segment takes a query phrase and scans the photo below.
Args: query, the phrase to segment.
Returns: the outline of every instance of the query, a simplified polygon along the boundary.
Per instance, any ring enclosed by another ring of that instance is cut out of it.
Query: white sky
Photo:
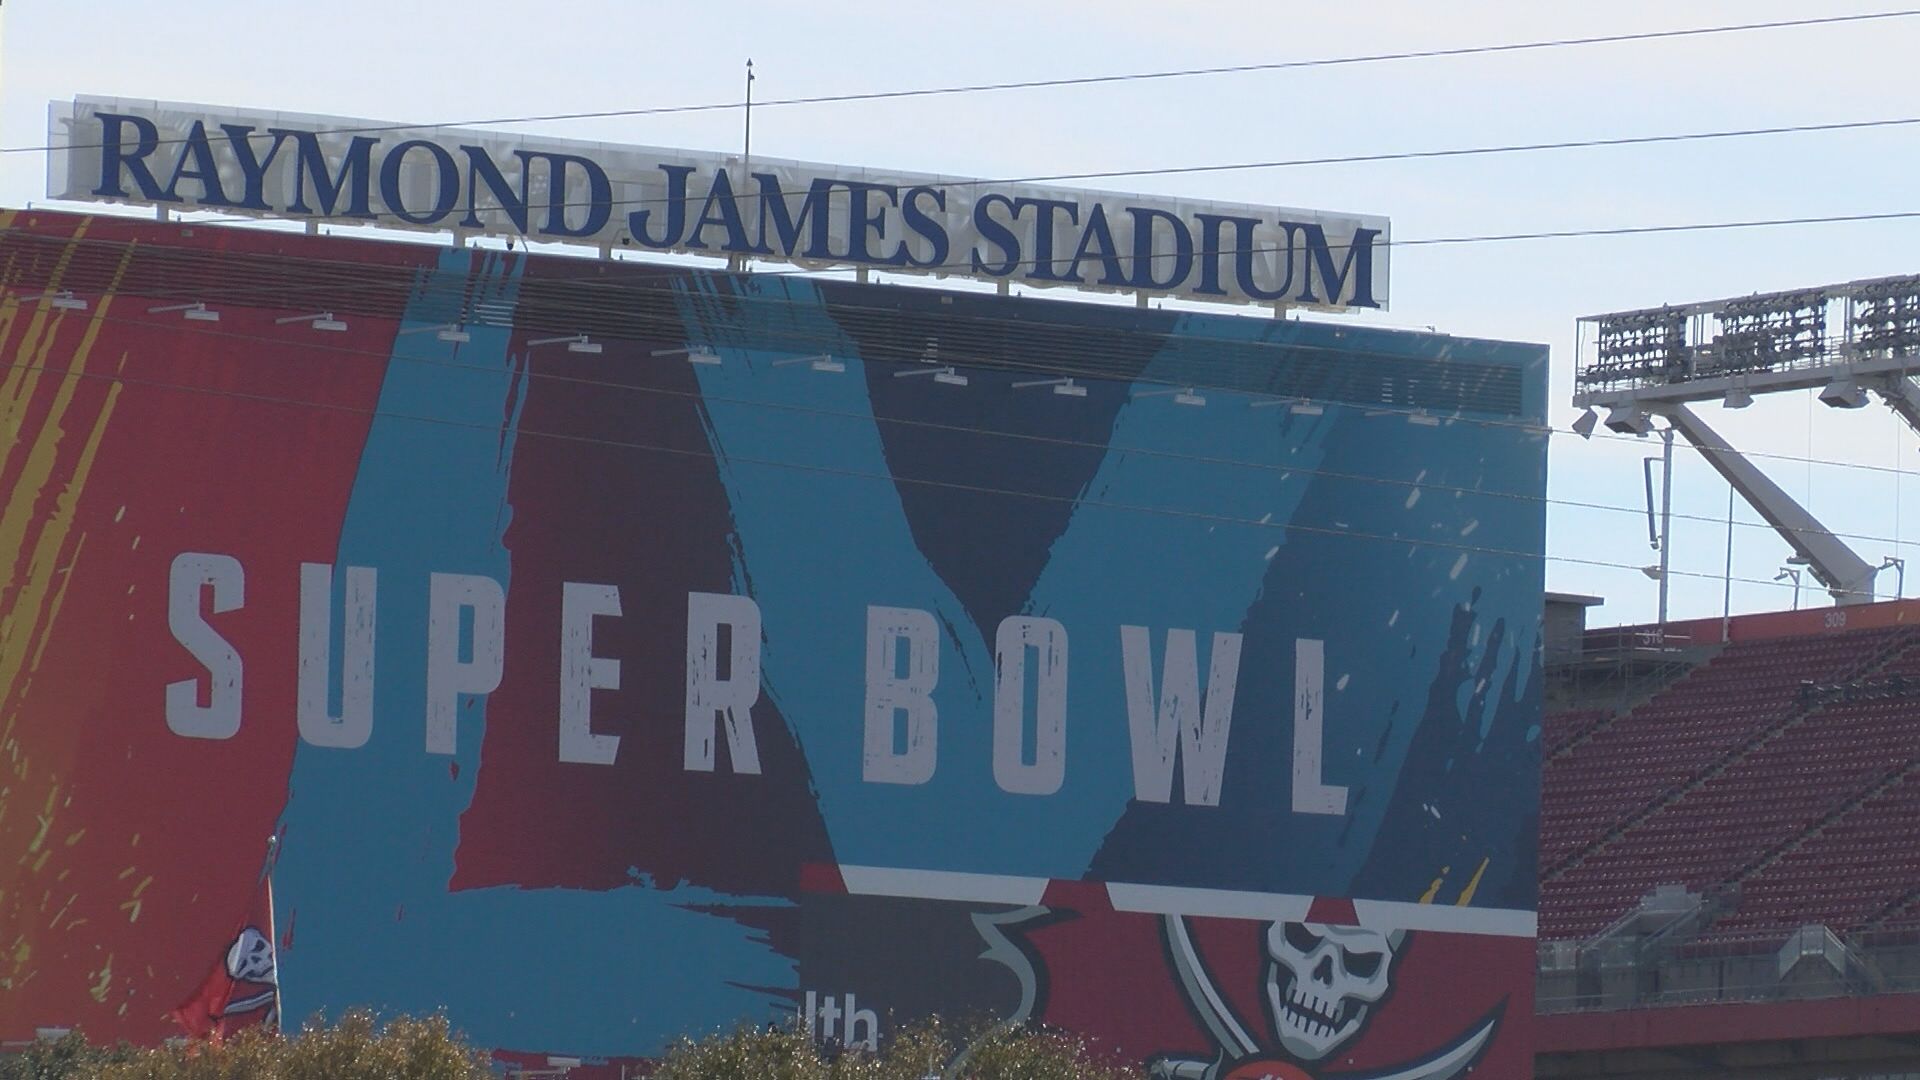
[[[761,99],[992,81],[1223,65],[1891,10],[1896,5],[1772,0],[1539,0],[1319,4],[1122,2],[932,7],[899,3],[647,5],[615,2],[418,4],[337,0],[323,6],[201,0],[188,5],[20,0],[0,6],[0,146],[42,145],[47,100],[85,94],[178,100],[417,122],[737,100],[743,60],[753,57]],[[756,109],[756,154],[986,177],[1275,159],[1920,116],[1920,16],[1858,24],[1445,59],[875,102]],[[1445,160],[1086,181],[1092,187],[1387,214],[1399,238],[1919,209],[1920,129],[1897,129]],[[1552,345],[1554,423],[1569,424],[1574,322],[1582,314],[1920,271],[1920,220],[1722,232],[1397,249],[1393,260],[1392,313],[1366,321]],[[1624,570],[1550,560],[1548,588],[1606,596],[1596,623],[1652,619],[1657,586],[1633,568],[1648,563],[1639,459],[1658,442],[1553,437],[1550,498],[1625,507],[1630,513],[1550,506],[1550,555],[1626,564]],[[1883,406],[1843,413],[1786,393],[1736,413],[1705,405],[1702,414],[1744,450],[1920,472],[1920,445]],[[1762,466],[1836,532],[1869,561],[1920,554],[1920,476],[1769,458]],[[1683,443],[1676,455],[1674,506],[1674,539],[1674,579],[1673,618],[1719,614],[1727,488]],[[740,140],[738,112],[532,124],[523,130],[554,136],[732,151]],[[1733,610],[1787,608],[1791,590],[1737,579],[1772,579],[1789,550],[1768,528],[1735,525]],[[0,206],[45,198],[40,154],[0,154]]]

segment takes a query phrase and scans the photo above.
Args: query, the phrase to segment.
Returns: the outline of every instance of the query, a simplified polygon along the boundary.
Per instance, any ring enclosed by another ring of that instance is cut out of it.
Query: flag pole
[[[273,981],[272,986],[273,1000],[272,1017],[274,1032],[279,1033],[282,1023],[279,957],[279,947],[276,922],[277,918],[273,887],[273,874],[277,861],[279,837],[273,834],[269,839],[269,854],[265,884],[268,910],[268,935],[271,955],[273,959]]]

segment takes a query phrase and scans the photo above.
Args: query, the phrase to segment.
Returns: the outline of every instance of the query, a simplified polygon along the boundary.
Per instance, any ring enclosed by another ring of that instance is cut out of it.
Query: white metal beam
[[[1916,433],[1920,433],[1920,387],[1912,378],[1899,374],[1893,374],[1874,379],[1862,379],[1861,384],[1879,395]]]
[[[1840,605],[1871,603],[1876,569],[1864,561],[1781,488],[1682,403],[1672,402],[1655,405],[1656,414],[1666,416],[1671,423],[1809,565],[1814,577],[1824,585]]]

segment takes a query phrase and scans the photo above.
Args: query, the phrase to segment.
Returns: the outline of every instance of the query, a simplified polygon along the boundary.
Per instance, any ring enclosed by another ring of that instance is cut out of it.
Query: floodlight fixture
[[[1751,391],[1744,385],[1737,385],[1729,388],[1725,393],[1722,400],[1723,407],[1729,409],[1743,409],[1748,407],[1752,404],[1753,398]]]
[[[1296,415],[1318,416],[1323,414],[1325,410],[1321,404],[1309,400],[1292,398],[1273,398],[1248,402],[1250,408],[1259,408],[1287,406],[1290,412]]]
[[[811,355],[785,358],[771,362],[773,367],[781,367],[804,363],[808,365],[811,370],[828,373],[843,373],[846,369],[845,364],[829,354],[816,354]]]
[[[565,343],[568,352],[587,354],[600,354],[603,350],[602,345],[591,340],[586,333],[529,339],[526,344],[530,347],[552,344]]]
[[[88,302],[75,296],[71,290],[61,290],[53,292],[18,298],[22,304],[44,300],[54,309],[83,311],[88,309]]]
[[[1793,610],[1798,610],[1802,574],[1799,569],[1783,566],[1773,580],[1777,582],[1790,579],[1793,587]]]
[[[1607,428],[1618,433],[1644,436],[1652,431],[1652,418],[1650,413],[1644,408],[1634,404],[1626,404],[1611,408],[1604,422]]]
[[[939,367],[927,367],[898,371],[894,373],[894,378],[899,378],[931,375],[934,382],[946,385],[965,386],[969,384],[969,377],[957,373],[951,365]]]
[[[447,323],[427,326],[409,328],[398,331],[398,335],[405,335],[434,332],[438,340],[445,342],[465,343],[471,340],[470,334],[461,323]]]
[[[1206,398],[1197,392],[1193,386],[1183,388],[1172,388],[1139,392],[1134,394],[1134,398],[1158,397],[1162,396],[1171,397],[1175,404],[1198,407],[1206,405]]]
[[[1852,298],[1849,322],[1849,337],[1863,350],[1891,355],[1913,353],[1920,345],[1920,277],[1911,276],[1888,279],[1863,284]]]
[[[652,350],[651,355],[656,357],[675,356],[683,356],[690,364],[709,365],[719,365],[723,362],[719,354],[704,346],[694,346],[685,348],[676,348]]]
[[[1651,564],[1639,568],[1642,573],[1650,579],[1658,581],[1665,575],[1662,569],[1658,564]]]
[[[349,328],[344,321],[336,319],[333,312],[327,311],[314,314],[282,317],[274,320],[276,324],[281,325],[303,322],[308,323],[315,331],[342,332]]]
[[[1037,387],[1051,387],[1054,395],[1082,398],[1087,397],[1087,389],[1085,385],[1077,383],[1072,377],[1061,378],[1019,381],[1011,382],[1011,388],[1018,389]]]
[[[1890,568],[1895,569],[1897,574],[1896,597],[1904,597],[1904,569],[1905,559],[1889,555],[1884,557],[1878,569],[1882,570]]]
[[[1586,408],[1578,418],[1571,424],[1571,430],[1584,439],[1590,439],[1599,421],[1599,415],[1591,408]]]
[[[181,313],[184,319],[191,321],[216,322],[220,320],[220,313],[207,307],[204,302],[195,302],[151,307],[146,310],[151,314],[177,312]]]
[[[1850,378],[1841,378],[1835,380],[1819,391],[1819,400],[1825,405],[1835,408],[1854,409],[1863,408],[1867,403],[1866,391]]]

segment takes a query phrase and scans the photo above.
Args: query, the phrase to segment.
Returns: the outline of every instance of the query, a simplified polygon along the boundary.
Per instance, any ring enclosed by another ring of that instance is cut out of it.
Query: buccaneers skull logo
[[[1326,926],[1299,922],[1270,923],[1266,936],[1268,967],[1266,994],[1270,1016],[1283,1049],[1305,1061],[1319,1061],[1357,1034],[1368,1018],[1369,1010],[1381,1001],[1390,986],[1395,953],[1405,937],[1404,930],[1386,934],[1366,928]]]
[[[1297,921],[1274,921],[1265,929],[1263,967],[1264,1031],[1236,1013],[1195,946],[1184,916],[1168,915],[1161,922],[1169,959],[1188,1002],[1217,1045],[1219,1054],[1211,1059],[1164,1057],[1152,1063],[1152,1074],[1164,1080],[1450,1080],[1467,1069],[1492,1037],[1498,1016],[1482,1020],[1459,1039],[1420,1060],[1382,1072],[1324,1072],[1318,1071],[1365,1029],[1393,987],[1396,963],[1407,947],[1410,933]]]

